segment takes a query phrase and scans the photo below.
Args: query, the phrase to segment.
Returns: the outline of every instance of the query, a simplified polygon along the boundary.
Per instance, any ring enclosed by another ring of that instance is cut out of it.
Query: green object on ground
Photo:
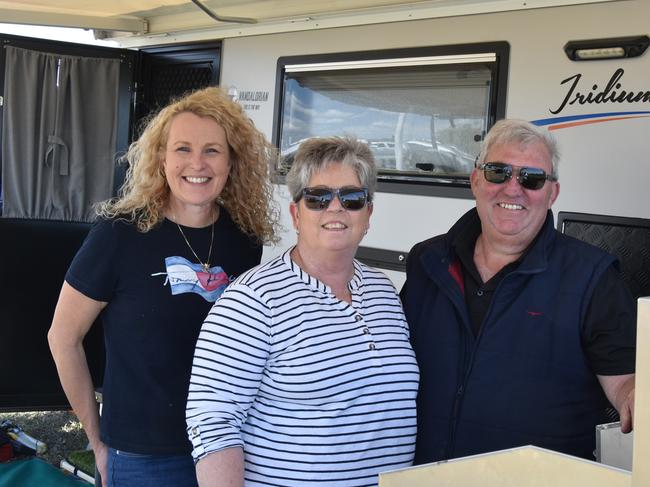
[[[77,450],[67,454],[67,458],[68,462],[90,476],[94,476],[95,472],[95,465],[94,452],[91,450]]]
[[[64,473],[50,464],[38,458],[32,458],[24,460],[19,460],[0,463],[0,487],[85,487],[89,484]]]

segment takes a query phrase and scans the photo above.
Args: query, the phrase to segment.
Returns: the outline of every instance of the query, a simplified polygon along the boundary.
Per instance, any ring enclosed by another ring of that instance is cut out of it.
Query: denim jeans
[[[131,453],[109,448],[107,471],[107,486],[112,487],[197,487],[196,473],[191,455],[152,455]]]

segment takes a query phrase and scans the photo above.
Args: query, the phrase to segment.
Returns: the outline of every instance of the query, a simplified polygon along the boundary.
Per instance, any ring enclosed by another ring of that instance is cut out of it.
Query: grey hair
[[[547,150],[550,155],[552,164],[552,176],[559,179],[559,172],[558,168],[560,156],[559,150],[555,139],[548,130],[542,129],[527,121],[515,119],[505,119],[497,121],[489,131],[482,144],[481,151],[477,161],[477,165],[484,162],[490,150],[494,147],[506,144],[520,144],[526,146],[538,143],[543,145]]]
[[[367,188],[372,202],[376,187],[377,169],[373,153],[367,144],[353,137],[345,137],[331,136],[333,137],[311,138],[301,143],[295,155],[292,166],[286,177],[286,183],[291,196],[294,201],[300,198],[303,189],[308,186],[309,182],[314,175],[334,163],[339,163],[351,167],[355,172],[362,186]]]

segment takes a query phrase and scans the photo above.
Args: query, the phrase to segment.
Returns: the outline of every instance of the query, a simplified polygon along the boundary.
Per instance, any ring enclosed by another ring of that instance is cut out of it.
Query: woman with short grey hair
[[[329,137],[309,140],[301,145],[286,180],[292,197],[290,211],[298,243],[282,255],[246,273],[233,283],[215,304],[204,323],[196,348],[187,408],[187,419],[200,485],[335,487],[376,485],[381,471],[409,466],[413,458],[416,429],[415,404],[419,373],[409,341],[409,333],[398,296],[386,275],[355,260],[354,255],[369,226],[376,175],[373,155],[367,145],[350,138]]]

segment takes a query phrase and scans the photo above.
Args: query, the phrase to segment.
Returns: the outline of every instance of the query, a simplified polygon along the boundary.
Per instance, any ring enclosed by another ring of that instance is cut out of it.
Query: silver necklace
[[[192,247],[183,231],[181,227],[178,223],[176,218],[174,214],[174,220],[181,234],[187,245],[201,266],[204,272],[209,272],[214,236],[214,229],[215,221],[212,222],[211,231],[211,238],[208,257],[205,262],[201,261],[197,254]]]

